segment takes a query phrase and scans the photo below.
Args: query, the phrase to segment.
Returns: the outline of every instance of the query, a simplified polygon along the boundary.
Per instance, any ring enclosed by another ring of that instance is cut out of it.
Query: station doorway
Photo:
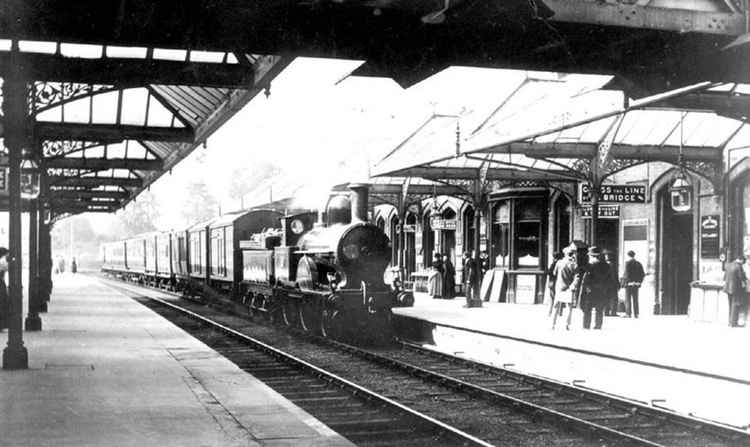
[[[424,268],[427,269],[432,266],[432,262],[434,247],[434,235],[430,220],[430,213],[429,211],[423,215],[422,230],[422,259]]]
[[[660,313],[674,315],[687,314],[690,298],[690,283],[693,279],[693,268],[694,215],[692,211],[684,212],[675,212],[672,208],[670,200],[669,186],[665,185],[658,193],[658,231],[660,252],[659,261],[659,290],[661,290],[661,304]]]
[[[417,219],[413,213],[408,213],[406,217],[406,224],[402,230],[405,232],[405,243],[406,245],[404,254],[405,258],[406,277],[408,278],[410,274],[416,271],[416,244],[415,235]]]
[[[440,233],[440,250],[444,257],[448,257],[455,266],[456,260],[456,229],[457,225],[456,220],[456,212],[450,208],[446,208],[441,215],[442,219]]]

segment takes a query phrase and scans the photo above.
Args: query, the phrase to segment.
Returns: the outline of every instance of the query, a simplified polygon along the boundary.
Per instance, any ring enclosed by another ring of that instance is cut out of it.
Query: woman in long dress
[[[443,296],[448,299],[454,298],[455,294],[455,268],[452,263],[450,259],[450,254],[446,254],[444,258],[444,285]]]
[[[429,294],[434,298],[442,298],[443,294],[443,283],[444,267],[440,253],[435,253],[434,258],[432,265],[432,270],[429,281]]]

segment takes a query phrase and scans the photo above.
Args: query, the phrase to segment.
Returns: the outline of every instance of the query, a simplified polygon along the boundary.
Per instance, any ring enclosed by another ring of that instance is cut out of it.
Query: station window
[[[543,211],[542,206],[543,202],[537,198],[525,198],[515,200],[515,214],[516,218],[515,235],[515,266],[518,268],[533,268],[542,269],[541,261],[542,257],[542,233]]]
[[[510,220],[510,210],[509,201],[502,201],[496,205],[493,215],[492,228],[492,251],[491,255],[494,259],[494,266],[501,267],[509,268],[509,262]]]

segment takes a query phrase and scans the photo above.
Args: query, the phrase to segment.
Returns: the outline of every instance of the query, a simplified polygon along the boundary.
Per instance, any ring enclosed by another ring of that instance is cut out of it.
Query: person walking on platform
[[[566,330],[569,330],[572,316],[572,310],[574,306],[575,289],[574,284],[577,272],[576,255],[576,249],[573,247],[567,247],[564,251],[565,257],[555,264],[555,307],[553,311],[553,316],[552,329],[555,329],[557,318],[563,314],[563,306],[568,305],[568,313],[566,323]]]
[[[432,265],[432,270],[431,275],[429,281],[429,294],[434,298],[442,298],[443,294],[443,286],[444,266],[441,257],[440,253],[434,253],[434,259]]]
[[[548,285],[547,290],[549,291],[550,303],[549,312],[550,317],[555,306],[555,289],[556,277],[557,273],[556,271],[557,263],[562,260],[564,256],[562,252],[555,252],[553,255],[553,259],[548,269],[547,274]]]
[[[610,316],[617,316],[618,301],[619,281],[618,277],[617,266],[614,261],[614,253],[607,249],[603,250],[604,260],[608,267],[610,272],[610,276],[607,285],[605,311],[605,315]]]
[[[447,299],[453,299],[455,295],[455,268],[450,258],[450,254],[446,254],[443,258],[444,258],[443,267],[444,267],[443,288],[443,297]]]
[[[729,327],[737,327],[740,308],[744,305],[745,288],[747,283],[747,278],[743,269],[743,265],[745,262],[745,257],[742,255],[738,255],[734,262],[727,264],[725,271],[723,291],[728,294],[729,304]]]
[[[588,251],[589,260],[589,264],[584,271],[580,286],[581,308],[584,314],[583,323],[583,329],[590,329],[591,325],[592,311],[596,311],[595,324],[594,329],[601,329],[603,321],[604,311],[607,304],[607,295],[609,288],[609,284],[611,277],[609,266],[601,258],[601,253],[596,246],[591,246]]]
[[[467,304],[466,305],[468,308],[472,299],[473,299],[476,280],[477,271],[473,256],[471,256],[469,252],[464,252],[463,257],[463,282],[465,295]]]
[[[5,280],[5,273],[8,269],[7,256],[9,252],[7,248],[3,247],[0,247],[0,331],[8,327],[9,303],[8,295]]]
[[[73,257],[71,261],[71,273],[75,274],[76,272],[77,274],[77,262],[75,257]]]
[[[625,288],[625,301],[626,313],[628,317],[633,317],[638,318],[639,312],[639,289],[645,276],[645,273],[642,264],[635,259],[635,252],[631,250],[627,252],[628,259],[625,264],[624,273],[622,284]]]

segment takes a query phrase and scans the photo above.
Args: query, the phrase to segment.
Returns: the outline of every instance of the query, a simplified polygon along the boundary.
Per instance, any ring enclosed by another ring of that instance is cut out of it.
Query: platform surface
[[[652,316],[643,318],[605,317],[602,330],[583,330],[582,325],[582,312],[575,308],[570,330],[565,330],[565,322],[559,319],[555,330],[551,329],[552,320],[545,305],[527,305],[485,302],[482,308],[464,309],[465,300],[461,296],[451,300],[433,299],[419,294],[414,307],[395,309],[394,313],[436,324],[430,335],[436,349],[501,366],[506,365],[513,369],[612,394],[745,429],[750,425],[750,330],[745,328],[731,328],[717,324],[690,321],[686,316]]]
[[[29,370],[0,372],[0,443],[3,447],[28,446],[334,446],[352,445],[314,418],[220,355],[153,312],[90,276],[66,274],[54,276],[55,286],[48,313],[42,315],[44,331],[23,334],[29,353]],[[2,347],[7,343],[7,331],[0,332]]]

